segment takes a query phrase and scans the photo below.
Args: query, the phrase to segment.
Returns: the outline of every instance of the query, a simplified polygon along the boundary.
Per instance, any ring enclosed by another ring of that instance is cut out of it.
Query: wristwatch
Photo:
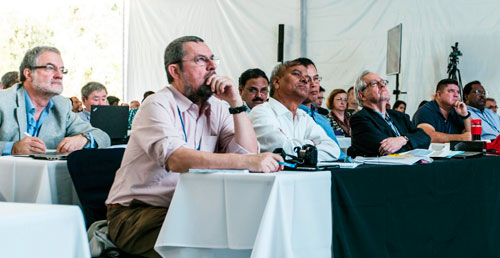
[[[232,114],[238,114],[240,113],[248,110],[248,107],[245,105],[244,105],[237,107],[233,108],[229,108],[229,113]]]
[[[462,119],[466,119],[470,117],[471,115],[471,114],[469,111],[466,116],[463,116],[459,115]]]
[[[89,133],[85,132],[84,132],[80,134],[82,135],[82,136],[87,139],[87,142],[84,146],[84,147],[91,143],[91,137]]]

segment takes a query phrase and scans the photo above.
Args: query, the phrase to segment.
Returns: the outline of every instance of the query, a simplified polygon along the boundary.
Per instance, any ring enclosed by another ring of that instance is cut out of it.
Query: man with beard
[[[3,155],[14,155],[34,153],[45,153],[46,149],[55,149],[60,153],[67,153],[84,148],[101,147],[106,147],[110,145],[110,137],[102,131],[93,127],[89,124],[82,121],[72,110],[71,102],[59,95],[63,89],[62,79],[67,70],[64,66],[60,53],[56,48],[43,46],[31,49],[26,53],[20,66],[20,83],[6,90],[0,92],[0,149]]]
[[[423,129],[431,138],[431,142],[436,143],[444,143],[452,141],[471,141],[471,128],[470,113],[467,109],[466,104],[460,101],[460,92],[457,81],[452,79],[443,79],[436,85],[435,99],[427,103],[417,110],[413,119],[413,123],[418,127]]]
[[[268,89],[269,81],[264,71],[257,68],[249,69],[242,73],[239,79],[239,92],[245,104],[248,108],[247,113],[249,113],[252,108],[267,101],[268,97]]]
[[[341,152],[339,147],[311,117],[299,107],[308,96],[310,88],[310,82],[314,80],[312,76],[308,73],[307,67],[300,61],[294,60],[277,65],[274,69],[271,78],[271,97],[268,102],[255,107],[249,115],[263,151],[273,151],[277,148],[282,148],[287,154],[296,155],[294,148],[308,144],[316,146],[318,150],[318,161],[329,161],[338,159]]]
[[[486,97],[486,92],[484,88],[479,81],[472,81],[465,85],[464,90],[464,96],[465,102],[468,106],[466,107],[471,114],[471,119],[478,119],[483,120],[481,124],[482,128],[481,138],[484,140],[491,140],[496,138],[500,133],[500,116],[491,110],[486,108],[485,109]]]
[[[229,77],[215,74],[217,60],[202,39],[194,36],[185,36],[175,40],[167,46],[164,56],[164,63],[170,85],[150,96],[143,102],[134,119],[133,128],[121,166],[117,172],[107,200],[108,210],[107,215],[110,239],[123,251],[130,254],[151,257],[159,257],[153,248],[166,215],[179,177],[179,172],[186,172],[191,168],[226,169],[248,169],[255,172],[275,172],[282,168],[278,162],[283,160],[279,155],[271,153],[255,154],[259,152],[255,133],[246,114],[246,109],[236,87]],[[230,109],[223,101],[229,103]]]
[[[400,112],[387,109],[386,104],[391,100],[387,86],[388,81],[384,80],[377,74],[364,70],[356,80],[355,85],[355,92],[359,102],[363,106],[362,110],[355,113],[350,119],[352,135],[352,144],[348,151],[348,155],[353,156],[373,156],[386,155],[394,153],[407,151],[416,148],[428,148],[430,141],[430,137],[421,129],[414,126],[406,115]]]

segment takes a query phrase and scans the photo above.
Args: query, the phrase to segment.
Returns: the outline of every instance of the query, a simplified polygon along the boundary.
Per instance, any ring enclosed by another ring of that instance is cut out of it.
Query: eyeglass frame
[[[368,83],[366,83],[366,85],[359,91],[364,91],[365,89],[369,87],[376,86],[381,87],[380,84],[381,83],[383,83],[386,87],[389,82],[389,81],[385,79],[381,79],[380,81],[374,80]]]
[[[38,66],[32,66],[28,67],[32,70],[39,69],[45,69],[51,72],[59,71],[60,72],[63,74],[67,74],[68,73],[68,69],[64,67],[58,67],[55,65],[49,63],[49,64]]]
[[[471,93],[479,94],[481,93],[486,96],[487,96],[488,92],[485,90],[481,90],[477,89],[475,90],[471,90]]]
[[[221,60],[217,58],[213,55],[210,58],[206,56],[202,55],[198,55],[192,59],[187,59],[189,60],[182,59],[178,61],[171,63],[173,64],[177,64],[183,62],[187,62],[191,61],[192,62],[196,65],[201,67],[205,67],[209,65],[210,62],[212,62],[216,64],[217,65],[219,65]],[[201,64],[199,63],[199,62],[203,61],[205,63]],[[201,58],[201,61],[200,60]]]

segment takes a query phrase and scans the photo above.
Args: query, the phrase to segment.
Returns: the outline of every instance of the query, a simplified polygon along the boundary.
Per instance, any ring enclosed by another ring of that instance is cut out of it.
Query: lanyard
[[[185,138],[185,142],[188,143],[187,136],[185,129],[185,127],[181,113],[179,108],[177,105],[177,108],[178,112],[182,127]],[[200,139],[197,149],[196,146],[195,144],[195,149],[198,150],[200,150],[201,144],[201,136]]]

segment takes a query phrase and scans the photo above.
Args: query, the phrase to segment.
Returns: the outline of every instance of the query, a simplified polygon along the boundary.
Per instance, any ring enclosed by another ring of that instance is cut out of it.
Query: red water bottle
[[[472,140],[475,141],[480,141],[481,139],[482,128],[481,123],[482,121],[479,119],[471,119],[471,128]]]

